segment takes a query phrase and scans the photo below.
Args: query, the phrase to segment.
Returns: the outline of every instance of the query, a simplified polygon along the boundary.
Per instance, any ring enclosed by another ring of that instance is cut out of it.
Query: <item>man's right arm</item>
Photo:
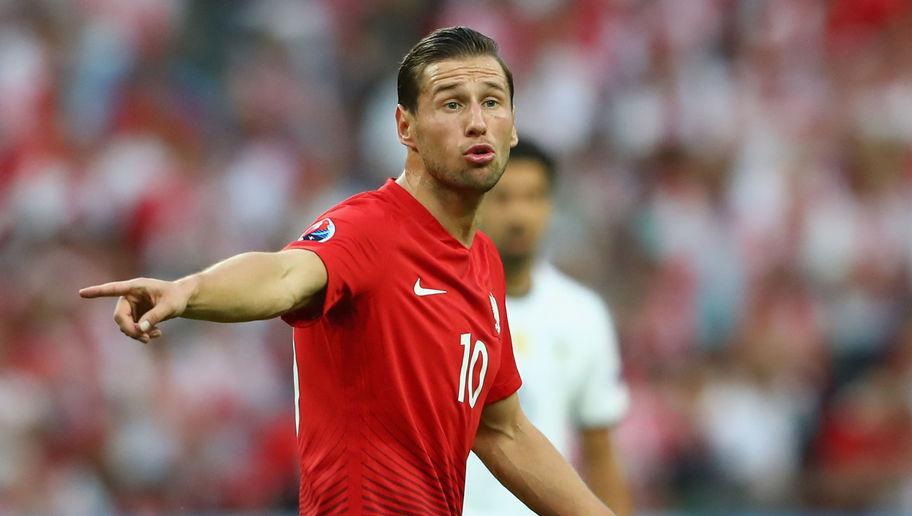
[[[269,319],[307,305],[327,284],[327,271],[322,261],[313,251],[293,249],[276,252],[253,252],[236,255],[205,270],[177,281],[188,285],[190,293],[186,309],[181,316],[185,318],[224,322],[241,322],[255,320]]]
[[[143,278],[94,286],[80,290],[80,295],[87,298],[120,296],[113,317],[123,333],[145,343],[161,334],[154,326],[160,322],[177,317],[223,322],[238,322],[267,319],[307,306],[327,285],[327,271],[321,259],[313,252],[301,248],[275,252],[253,252],[237,255],[212,266],[203,271],[172,282]]]

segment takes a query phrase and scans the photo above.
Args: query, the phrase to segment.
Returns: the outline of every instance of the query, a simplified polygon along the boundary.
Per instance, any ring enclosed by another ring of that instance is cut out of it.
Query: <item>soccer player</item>
[[[327,211],[296,240],[280,252],[254,252],[237,255],[196,274],[172,282],[141,278],[81,289],[82,297],[119,296],[113,318],[124,334],[146,343],[162,334],[158,324],[175,317],[231,322],[283,317],[293,328],[297,441],[300,461],[300,513],[305,514],[461,514],[466,458],[472,449],[503,484],[536,512],[552,514],[611,514],[543,435],[525,418],[515,395],[521,383],[515,364],[504,304],[505,286],[502,265],[493,243],[476,228],[476,211],[485,193],[498,182],[517,137],[514,125],[512,76],[491,39],[468,28],[438,29],[417,43],[404,58],[399,68],[396,128],[407,155],[403,173],[377,190],[354,196]]]
[[[556,171],[553,159],[535,144],[522,141],[512,150],[506,171],[498,183],[486,196],[480,209],[481,229],[495,242],[504,264],[507,296],[506,300],[516,361],[524,380],[519,399],[525,413],[565,457],[570,458],[578,445],[583,476],[595,493],[604,500],[611,500],[613,509],[620,514],[631,513],[631,499],[622,473],[616,462],[611,441],[611,427],[620,420],[628,405],[628,394],[620,376],[620,363],[614,328],[604,304],[597,295],[536,257],[550,219]],[[465,515],[496,515],[529,514],[528,510],[493,478],[476,457],[470,456],[466,476]]]

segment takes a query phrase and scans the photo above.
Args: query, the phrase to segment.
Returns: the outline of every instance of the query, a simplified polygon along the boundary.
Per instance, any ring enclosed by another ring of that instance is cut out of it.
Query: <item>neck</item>
[[[433,215],[449,234],[466,247],[470,247],[477,229],[476,216],[483,194],[451,189],[437,181],[425,170],[419,158],[409,153],[405,169],[396,182],[410,193]]]
[[[506,295],[513,297],[521,297],[527,295],[531,289],[532,285],[532,279],[531,275],[533,263],[531,259],[504,259],[504,266],[506,289]]]

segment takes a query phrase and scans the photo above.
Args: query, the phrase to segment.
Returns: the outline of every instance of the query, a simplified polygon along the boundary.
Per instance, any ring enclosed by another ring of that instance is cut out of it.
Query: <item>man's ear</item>
[[[405,107],[398,103],[395,114],[397,126],[397,133],[399,141],[408,148],[415,149],[416,145],[414,139],[414,125],[415,121],[413,116]]]

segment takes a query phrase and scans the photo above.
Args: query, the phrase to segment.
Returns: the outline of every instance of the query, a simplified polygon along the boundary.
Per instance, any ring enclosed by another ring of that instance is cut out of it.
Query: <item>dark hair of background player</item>
[[[541,165],[545,173],[548,185],[550,191],[554,191],[557,179],[557,171],[554,159],[541,147],[536,143],[526,140],[521,137],[517,145],[510,150],[510,161],[528,160],[536,162]]]
[[[398,103],[413,113],[417,112],[419,89],[419,78],[427,65],[448,59],[489,55],[497,60],[504,72],[508,83],[511,105],[513,101],[514,86],[512,73],[498,54],[498,46],[494,40],[472,29],[465,27],[449,27],[435,30],[417,43],[404,57],[399,66],[397,83]]]

